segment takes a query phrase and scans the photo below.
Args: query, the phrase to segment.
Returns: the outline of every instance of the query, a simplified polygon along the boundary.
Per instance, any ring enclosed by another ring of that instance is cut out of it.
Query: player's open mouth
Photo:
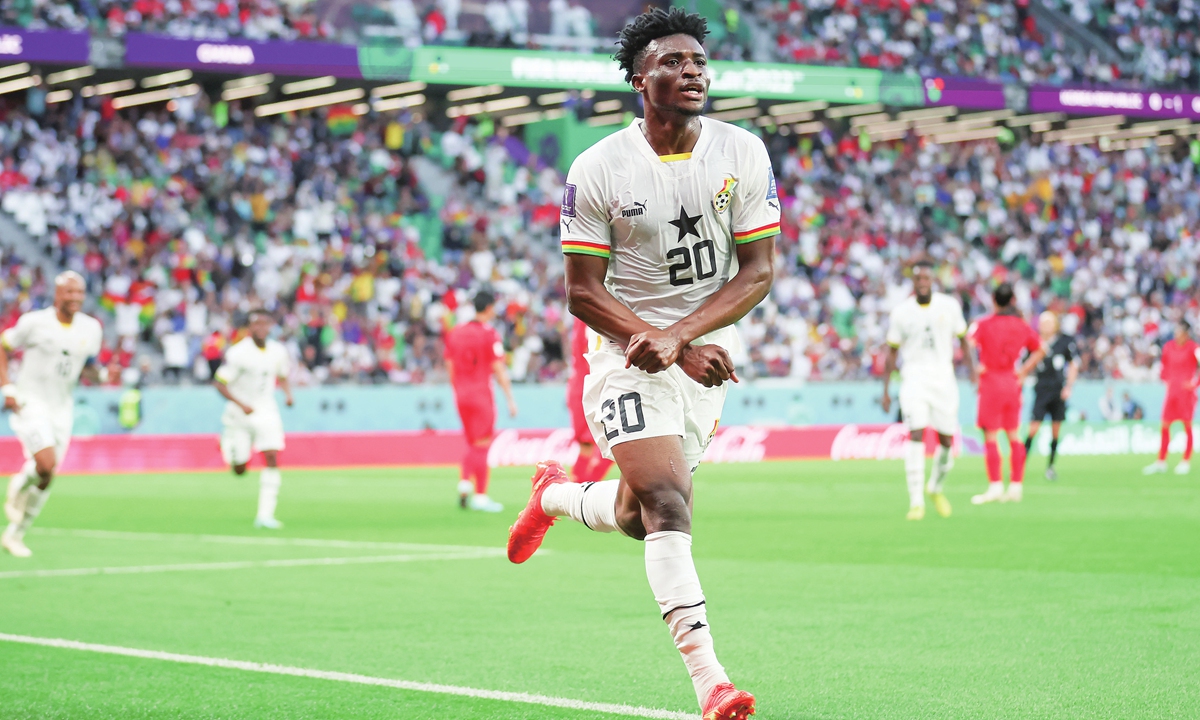
[[[701,101],[705,99],[705,91],[703,85],[697,83],[684,85],[681,90],[681,94],[684,98]]]

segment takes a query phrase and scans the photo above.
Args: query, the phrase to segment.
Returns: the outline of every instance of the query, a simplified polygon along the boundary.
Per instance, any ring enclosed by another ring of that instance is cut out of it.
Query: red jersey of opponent
[[[493,362],[503,359],[503,348],[499,334],[496,330],[477,321],[470,321],[451,330],[447,335],[445,341],[445,356],[453,365],[453,385],[456,394],[481,393],[490,399],[492,397],[490,379],[493,373]]]
[[[979,357],[983,377],[1015,377],[1015,366],[1021,355],[1022,350],[1032,353],[1038,350],[1042,343],[1037,332],[1018,315],[994,314],[977,321],[970,330],[970,337],[979,350]]]
[[[1162,348],[1161,361],[1161,379],[1167,384],[1169,392],[1181,391],[1188,392],[1195,388],[1190,386],[1195,382],[1200,361],[1198,357],[1200,350],[1200,345],[1189,338],[1181,344],[1173,340],[1164,344]]]

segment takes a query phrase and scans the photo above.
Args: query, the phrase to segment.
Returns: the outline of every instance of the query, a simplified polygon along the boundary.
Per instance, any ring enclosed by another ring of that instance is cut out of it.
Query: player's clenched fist
[[[688,346],[680,352],[678,363],[685,373],[692,379],[706,387],[720,386],[726,381],[738,382],[732,359],[725,349],[718,345]]]
[[[626,359],[626,368],[634,366],[648,373],[661,372],[676,362],[684,345],[679,337],[667,331],[655,329],[632,335],[625,353]]]

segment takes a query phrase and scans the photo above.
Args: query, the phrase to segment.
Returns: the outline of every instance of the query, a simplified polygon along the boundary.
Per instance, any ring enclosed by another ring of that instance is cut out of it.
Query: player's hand
[[[294,407],[294,397],[290,394],[285,395],[285,403],[287,407]]]
[[[969,379],[972,386],[978,387],[980,380],[980,371],[976,368],[970,375]]]
[[[680,337],[668,331],[655,329],[632,335],[625,353],[627,368],[633,366],[648,373],[661,372],[677,362],[684,345]]]
[[[243,403],[239,403],[239,406],[246,415],[251,415],[255,410],[250,406]]]
[[[892,398],[891,400],[890,394],[885,393],[881,399],[881,408],[885,414],[889,414],[892,403]]]
[[[1065,401],[1069,400],[1072,390],[1070,387],[1064,387],[1060,395],[1062,400]]]
[[[11,396],[6,396],[5,399],[3,409],[15,413],[19,413],[20,406],[16,398]]]
[[[509,399],[507,403],[509,415],[513,418],[517,417],[518,413],[518,407],[514,399]]]
[[[718,345],[707,345],[697,346],[685,345],[679,354],[678,364],[689,377],[706,387],[720,386],[727,380],[738,382],[733,362],[727,351]]]

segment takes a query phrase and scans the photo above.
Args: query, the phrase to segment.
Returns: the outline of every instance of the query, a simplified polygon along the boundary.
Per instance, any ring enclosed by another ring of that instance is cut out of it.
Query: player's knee
[[[240,464],[238,465],[233,465],[232,469],[235,475],[244,475],[247,470],[247,464]]]
[[[647,533],[642,520],[641,507],[629,508],[618,506],[616,510],[616,517],[617,525],[623,534],[636,540],[644,540]]]
[[[657,487],[637,493],[641,506],[642,521],[646,532],[656,532],[669,530],[690,532],[691,515],[688,500],[677,487]]]
[[[914,442],[918,442],[923,441],[924,435],[924,429],[914,430],[910,431],[910,441]]]
[[[47,458],[35,458],[35,471],[42,482],[39,486],[43,489],[53,478],[56,467],[56,459],[52,457]]]
[[[272,468],[277,467],[278,461],[277,451],[264,451],[264,461],[267,466]]]

